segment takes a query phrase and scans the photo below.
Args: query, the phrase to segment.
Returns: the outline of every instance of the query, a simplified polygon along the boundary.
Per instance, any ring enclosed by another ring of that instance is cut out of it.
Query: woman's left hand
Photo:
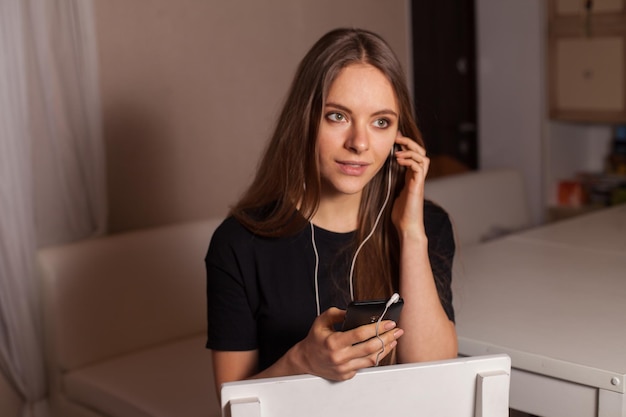
[[[406,167],[405,180],[405,186],[395,201],[392,212],[392,220],[396,228],[401,236],[410,236],[417,237],[425,235],[423,218],[424,185],[429,166],[430,161],[426,154],[425,149],[416,142],[409,138],[403,136],[399,131],[395,143],[400,145],[402,150],[396,151],[394,155],[399,165]]]
[[[450,321],[441,303],[429,258],[428,243],[424,223],[424,188],[430,161],[426,154],[425,149],[414,141],[399,134],[396,141],[403,149],[395,153],[397,163],[406,168],[404,186],[394,203],[391,216],[400,238],[400,272],[398,289],[405,301],[398,324],[406,333],[397,346],[397,358],[400,363],[427,361],[453,358],[457,356],[457,341],[454,323]]]

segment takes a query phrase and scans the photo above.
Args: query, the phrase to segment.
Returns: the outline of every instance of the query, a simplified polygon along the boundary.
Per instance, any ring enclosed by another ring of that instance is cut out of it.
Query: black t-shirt
[[[259,349],[259,370],[265,369],[287,352],[296,343],[305,338],[316,316],[315,279],[315,256],[309,227],[290,237],[275,238],[259,237],[245,228],[233,217],[229,217],[214,231],[205,260],[207,273],[208,338],[207,347],[214,350],[241,351]],[[318,280],[321,312],[332,306],[345,309],[349,301],[349,270],[353,255],[350,250],[354,233],[336,233],[315,227],[315,241],[319,256]],[[452,229],[447,212],[426,200],[424,207],[424,221],[428,241],[430,262],[434,273],[441,302],[450,320],[454,321],[451,286],[451,267],[455,249]]]

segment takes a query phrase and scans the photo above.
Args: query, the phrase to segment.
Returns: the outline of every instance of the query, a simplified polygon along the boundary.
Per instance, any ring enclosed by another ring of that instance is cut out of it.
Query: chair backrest
[[[509,412],[510,358],[506,355],[490,355],[425,363],[386,366],[361,370],[353,379],[342,382],[334,382],[308,375],[272,378],[225,383],[221,392],[222,417],[335,417],[393,416],[400,417],[421,415],[432,417],[507,417]]]
[[[480,243],[531,226],[530,211],[523,178],[521,173],[512,169],[474,171],[426,180],[425,193],[426,198],[443,207],[450,216],[456,236],[457,244],[468,245]]]

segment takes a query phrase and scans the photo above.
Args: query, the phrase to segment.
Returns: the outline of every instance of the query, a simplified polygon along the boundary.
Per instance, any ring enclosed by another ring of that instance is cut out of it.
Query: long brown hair
[[[414,118],[413,108],[401,64],[388,44],[377,34],[363,29],[335,29],[322,36],[309,51],[299,65],[271,139],[261,160],[255,179],[231,212],[236,219],[255,234],[276,237],[293,234],[301,230],[313,216],[319,204],[321,191],[321,181],[318,163],[317,136],[325,100],[331,85],[343,68],[356,63],[370,64],[380,70],[390,82],[395,93],[399,109],[398,128],[403,135],[411,138],[423,146],[423,140]],[[362,249],[357,259],[354,274],[355,299],[366,299],[388,297],[398,285],[399,265],[399,244],[396,231],[391,221],[391,210],[394,199],[404,185],[403,169],[390,157],[374,178],[364,188],[359,211],[358,228],[355,238],[355,248],[371,231],[386,196],[389,172],[391,176],[391,198],[373,235]]]

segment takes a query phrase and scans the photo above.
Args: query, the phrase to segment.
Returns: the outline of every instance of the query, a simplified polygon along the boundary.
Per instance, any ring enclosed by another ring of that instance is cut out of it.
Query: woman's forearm
[[[401,242],[400,275],[400,293],[404,300],[404,305],[398,325],[406,332],[397,346],[398,360],[403,363],[426,361],[453,358],[457,356],[457,340],[455,326],[449,319],[441,304],[428,256],[428,243],[425,235],[415,238],[404,237]]]

